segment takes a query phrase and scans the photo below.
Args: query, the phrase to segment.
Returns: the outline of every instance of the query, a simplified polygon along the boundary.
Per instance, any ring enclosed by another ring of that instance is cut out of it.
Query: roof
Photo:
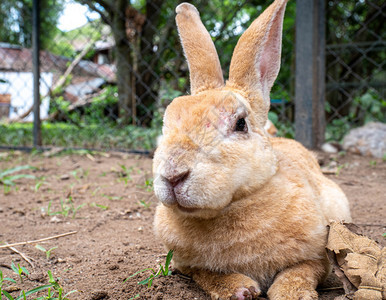
[[[94,93],[94,92],[102,86],[105,82],[102,78],[94,78],[94,79],[76,84],[74,84],[70,85],[65,88],[65,92],[66,92],[78,98],[84,97],[85,95]]]
[[[21,72],[32,72],[32,49],[28,49],[13,45],[2,43],[0,43],[0,71]],[[103,65],[96,64],[90,61],[81,60],[75,67],[72,74],[75,77],[102,78],[108,82],[112,83],[116,82],[115,70],[114,66],[105,64]],[[50,72],[62,75],[66,70],[69,64],[72,60],[66,57],[55,55],[47,51],[40,51],[40,68],[41,72]]]

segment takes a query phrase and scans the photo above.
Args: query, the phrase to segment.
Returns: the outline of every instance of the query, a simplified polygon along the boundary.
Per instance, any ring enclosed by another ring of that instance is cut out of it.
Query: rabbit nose
[[[186,180],[190,172],[189,170],[185,170],[177,173],[175,172],[165,175],[164,177],[170,184],[173,188],[178,184]]]

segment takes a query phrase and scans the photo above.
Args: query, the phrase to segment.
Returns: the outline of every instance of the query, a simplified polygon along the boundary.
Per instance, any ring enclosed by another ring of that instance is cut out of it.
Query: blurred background
[[[33,146],[83,148],[107,150],[152,150],[156,145],[156,138],[161,132],[162,116],[166,106],[176,97],[189,93],[189,78],[188,67],[182,53],[174,20],[176,6],[181,2],[165,0],[40,0],[40,20],[33,16],[33,0],[1,0],[0,8],[0,147],[17,148]],[[317,0],[323,10],[317,11],[310,6],[311,11],[297,12],[300,0],[288,2],[284,23],[281,71],[271,93],[271,110],[268,116],[277,128],[279,136],[295,137],[295,116],[302,85],[296,75],[300,72],[296,54],[302,48],[306,49],[314,41],[321,41],[322,51],[315,52],[313,59],[323,65],[322,77],[314,82],[325,101],[321,110],[323,120],[320,131],[324,140],[340,142],[349,129],[363,125],[371,121],[386,122],[386,25],[386,2],[382,0]],[[253,0],[247,1],[198,1],[190,1],[198,7],[204,24],[210,33],[217,48],[226,78],[231,56],[240,35],[259,14],[269,5],[270,1]],[[40,45],[39,65],[40,85],[39,92],[41,125],[35,122],[35,132],[40,138],[34,141],[33,105],[34,101],[34,69],[38,63],[34,61],[33,32],[38,34]],[[319,14],[312,41],[300,33],[307,16],[315,17],[315,12]]]

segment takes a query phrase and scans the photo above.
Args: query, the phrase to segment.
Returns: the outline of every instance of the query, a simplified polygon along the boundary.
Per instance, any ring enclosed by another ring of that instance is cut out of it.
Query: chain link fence
[[[88,23],[73,30],[57,30],[48,33],[42,23],[41,29],[40,76],[42,135],[43,146],[51,146],[105,149],[153,150],[162,126],[162,115],[167,105],[176,97],[189,93],[188,67],[182,52],[174,20],[177,1],[132,1],[131,5],[127,5],[127,1],[80,1],[66,1],[66,6],[80,3],[88,7]],[[348,129],[371,120],[385,121],[385,26],[385,1],[327,1],[326,21],[327,27],[326,69],[327,73],[326,110],[327,138],[339,140]],[[32,48],[21,40],[12,43],[0,34],[0,129],[0,146],[32,146]],[[191,1],[199,10],[204,24],[211,34],[219,54],[225,77],[227,77],[232,52],[240,35],[249,25],[269,4],[264,0],[234,1],[203,1]],[[282,65],[280,73],[271,93],[271,109],[269,117],[275,123],[280,136],[294,137],[295,79],[295,33],[296,1],[289,1],[284,22]]]
[[[386,72],[385,68],[386,56],[386,28],[385,24],[386,14],[386,2],[381,0],[377,1],[340,1],[335,0],[327,2],[326,13],[327,26],[326,51],[326,89],[326,107],[327,139],[340,140],[349,129],[371,121],[386,122]]]

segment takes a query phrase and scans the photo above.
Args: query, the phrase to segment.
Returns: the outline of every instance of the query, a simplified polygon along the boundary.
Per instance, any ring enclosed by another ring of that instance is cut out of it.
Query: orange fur
[[[157,208],[154,224],[155,232],[167,249],[174,249],[174,266],[183,272],[192,276],[197,283],[215,299],[253,299],[262,291],[267,292],[270,299],[317,299],[316,286],[326,275],[329,269],[325,254],[326,226],[331,219],[351,221],[347,199],[340,188],[322,174],[314,155],[297,142],[281,138],[270,138],[264,128],[267,117],[267,94],[266,88],[270,89],[277,74],[280,58],[279,34],[286,0],[276,0],[247,31],[236,48],[230,74],[231,83],[221,87],[220,73],[216,62],[208,72],[208,61],[194,51],[198,45],[212,57],[214,49],[208,40],[208,35],[203,31],[197,11],[192,5],[184,3],[177,7],[177,20],[183,45],[189,62],[192,83],[193,95],[175,98],[167,109],[164,118],[163,137],[155,153],[153,166],[155,194],[162,203]],[[195,28],[201,28],[195,35],[194,42],[186,37]],[[272,56],[262,58],[261,54],[264,49],[271,49]],[[238,130],[234,129],[241,118],[246,125]],[[253,55],[256,59],[255,67],[249,57],[244,55]],[[274,71],[267,70],[271,66]]]

